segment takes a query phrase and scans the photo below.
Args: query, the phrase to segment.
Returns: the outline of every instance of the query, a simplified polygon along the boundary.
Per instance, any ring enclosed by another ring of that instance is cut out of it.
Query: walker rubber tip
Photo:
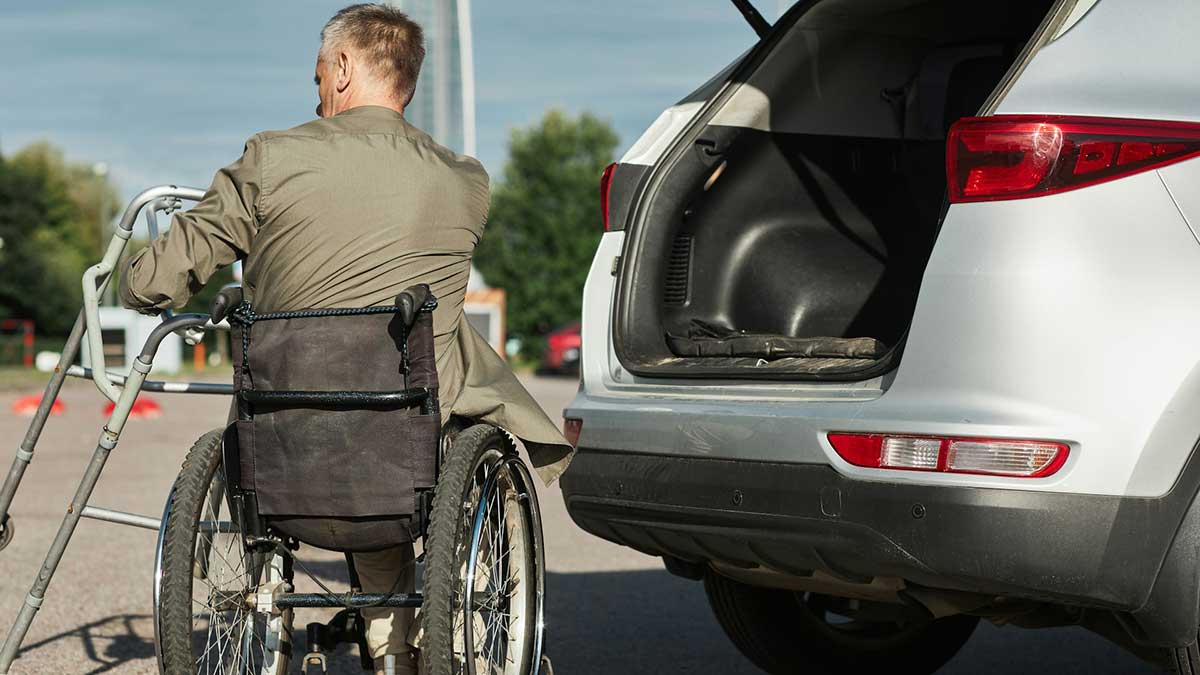
[[[129,416],[130,419],[153,419],[162,416],[162,410],[159,404],[152,399],[145,397],[139,397],[132,405]],[[114,410],[115,406],[111,401],[105,405],[103,412],[103,416],[111,416]]]
[[[16,400],[11,406],[11,410],[13,414],[21,416],[33,416],[40,405],[42,396],[36,394],[23,397]],[[51,416],[65,412],[65,407],[61,401],[55,400],[52,404],[50,410]]]

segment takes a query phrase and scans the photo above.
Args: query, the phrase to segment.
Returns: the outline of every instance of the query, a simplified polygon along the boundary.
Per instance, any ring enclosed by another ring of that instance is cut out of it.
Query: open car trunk
[[[911,320],[920,283],[945,208],[945,135],[954,120],[977,113],[1021,56],[1054,4],[1053,0],[996,0],[966,3],[959,0],[822,0],[800,15],[797,7],[734,74],[732,82],[656,167],[630,225],[619,285],[614,339],[621,363],[633,373],[654,376],[710,376],[856,379],[882,372],[895,360]]]

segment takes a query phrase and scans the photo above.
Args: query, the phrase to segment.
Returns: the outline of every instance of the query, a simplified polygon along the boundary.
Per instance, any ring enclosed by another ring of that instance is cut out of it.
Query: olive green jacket
[[[190,210],[176,214],[170,230],[132,258],[122,277],[121,298],[125,306],[143,311],[181,307],[220,268],[242,259],[245,295],[259,312],[390,304],[401,290],[416,283],[428,283],[440,304],[433,317],[443,416],[455,414],[496,424],[524,441],[541,476],[547,483],[563,473],[572,450],[551,421],[491,347],[466,321],[463,309],[473,251],[482,234],[490,202],[488,175],[476,159],[452,153],[389,108],[362,106],[288,130],[259,133],[247,141],[242,158],[218,172],[204,198]]]

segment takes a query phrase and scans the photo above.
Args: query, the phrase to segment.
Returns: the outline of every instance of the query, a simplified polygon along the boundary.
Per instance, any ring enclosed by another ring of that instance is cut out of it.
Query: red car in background
[[[539,369],[539,373],[554,374],[579,374],[581,338],[581,322],[573,322],[557,329],[547,335],[547,346]]]

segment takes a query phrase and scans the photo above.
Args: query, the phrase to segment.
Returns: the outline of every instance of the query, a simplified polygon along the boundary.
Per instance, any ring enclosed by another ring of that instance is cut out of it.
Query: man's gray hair
[[[331,18],[321,31],[321,57],[327,59],[337,56],[331,50],[350,47],[364,55],[371,69],[377,76],[391,79],[402,101],[407,105],[414,93],[425,53],[424,37],[421,27],[404,13],[393,7],[379,4],[355,4],[342,9]]]

